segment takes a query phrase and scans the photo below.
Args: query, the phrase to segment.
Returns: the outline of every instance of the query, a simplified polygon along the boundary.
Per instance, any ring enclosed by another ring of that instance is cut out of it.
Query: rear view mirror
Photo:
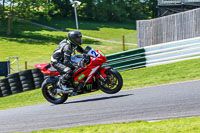
[[[88,53],[92,48],[89,46],[88,45],[85,49],[85,52]]]

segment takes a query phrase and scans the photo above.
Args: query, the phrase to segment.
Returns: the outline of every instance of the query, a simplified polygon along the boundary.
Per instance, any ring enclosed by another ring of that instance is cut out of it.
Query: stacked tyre
[[[12,94],[16,94],[17,93],[22,92],[22,85],[20,81],[19,74],[20,73],[16,73],[12,74],[9,74],[8,76],[8,80]]]
[[[2,95],[1,86],[0,87],[0,97],[4,96]]]
[[[44,80],[50,77],[50,75],[44,74],[43,73],[44,79]]]
[[[36,88],[35,87],[32,74],[31,70],[27,70],[19,72],[19,75],[23,90],[24,91],[32,90]]]
[[[34,84],[36,89],[41,88],[41,86],[44,80],[44,77],[41,71],[39,71],[41,70],[37,68],[35,69],[30,70],[32,71],[32,72]]]
[[[3,78],[5,79],[0,79],[0,88],[2,96],[7,96],[12,94],[11,90],[9,85],[8,78]]]

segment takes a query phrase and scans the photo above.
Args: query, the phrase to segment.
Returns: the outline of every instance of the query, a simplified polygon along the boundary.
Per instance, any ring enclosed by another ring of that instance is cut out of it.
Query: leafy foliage
[[[48,17],[49,10],[50,10],[55,6],[48,0],[3,0],[3,1],[0,6],[0,10],[1,18],[0,16],[1,21],[5,23],[7,20],[8,25],[7,30],[7,34],[11,34],[11,25],[13,20],[16,19],[20,19],[33,20],[39,18],[40,16],[44,16]]]
[[[78,14],[79,18],[86,20],[102,22],[133,22],[139,19],[146,19],[151,18],[156,16],[156,10],[157,0],[144,0],[142,3],[141,0],[79,0],[83,3],[77,7]],[[3,0],[0,3],[0,21],[7,22],[8,24],[7,30],[7,34],[9,34],[12,32],[10,30],[13,19],[38,20],[36,19],[41,18],[46,18],[55,17],[74,18],[74,10],[72,6],[72,0]]]
[[[133,20],[144,19],[150,18],[155,16],[156,8],[156,1],[154,0],[146,0],[143,2],[142,2],[139,0],[84,0],[82,6],[79,7],[79,13],[80,17],[87,20],[102,21],[116,21],[120,22]]]

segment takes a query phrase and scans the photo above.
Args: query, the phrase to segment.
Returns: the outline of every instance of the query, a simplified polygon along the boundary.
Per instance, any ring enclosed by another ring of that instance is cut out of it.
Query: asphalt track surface
[[[151,121],[165,119],[181,117],[189,117],[200,116],[200,81],[189,81],[180,83],[157,86],[153,87],[141,88],[132,90],[122,91],[114,95],[102,94],[90,96],[79,98],[70,99],[64,104],[58,105],[54,105],[49,103],[6,110],[0,111],[0,132],[24,132],[35,131],[43,129],[54,129],[65,128],[88,125],[104,124],[108,123],[123,122],[127,122],[139,120]]]

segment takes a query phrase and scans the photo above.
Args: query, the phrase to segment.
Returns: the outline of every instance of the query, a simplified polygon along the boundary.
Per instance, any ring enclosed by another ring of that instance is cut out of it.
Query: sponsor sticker
[[[80,80],[83,79],[85,76],[85,74],[83,74],[77,78]]]
[[[105,55],[101,50],[97,51],[102,55],[105,56]]]

